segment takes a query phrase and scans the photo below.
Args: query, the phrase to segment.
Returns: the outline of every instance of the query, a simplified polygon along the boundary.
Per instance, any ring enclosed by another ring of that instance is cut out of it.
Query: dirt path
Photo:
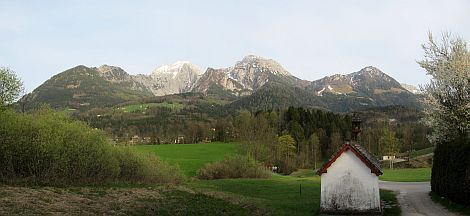
[[[419,216],[423,215],[430,216],[449,216],[460,215],[455,213],[450,212],[440,205],[433,202],[429,195],[430,190],[431,192],[430,182],[395,182],[379,181],[379,186],[383,189],[392,190],[397,192],[397,198],[402,210],[402,216]]]

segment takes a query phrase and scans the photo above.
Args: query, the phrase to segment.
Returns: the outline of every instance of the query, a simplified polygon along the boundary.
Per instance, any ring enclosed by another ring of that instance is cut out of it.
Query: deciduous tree
[[[433,132],[431,138],[431,143],[437,143],[443,141],[447,141],[456,137],[462,137],[469,130],[470,124],[470,53],[464,40],[458,37],[454,37],[449,34],[444,34],[440,42],[436,42],[430,32],[429,35],[429,43],[422,45],[425,52],[425,59],[419,62],[420,66],[425,69],[432,78],[430,83],[421,88],[425,94],[425,101],[428,106],[426,110],[427,118],[427,124],[433,128]]]
[[[23,90],[23,84],[22,82],[15,73],[15,72],[9,69],[10,68],[0,67],[0,108],[12,103],[20,96],[20,94]]]
[[[312,157],[313,162],[314,166],[314,169],[317,169],[317,163],[321,155],[320,152],[320,143],[318,135],[316,133],[312,133],[312,134],[309,138],[309,143],[308,141],[309,146],[310,154]]]

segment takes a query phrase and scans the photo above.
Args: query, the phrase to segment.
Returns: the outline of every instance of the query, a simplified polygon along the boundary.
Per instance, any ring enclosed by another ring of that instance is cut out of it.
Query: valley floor
[[[46,187],[0,186],[0,215],[125,215],[319,215],[320,182],[318,177],[308,170],[303,170],[291,176],[282,176],[274,174],[271,179],[236,179],[214,180],[199,180],[191,178],[180,186],[158,186],[146,187],[135,185],[124,185],[93,187]],[[387,215],[396,215],[396,200],[394,195],[387,191],[381,191],[382,197],[387,204]]]
[[[238,179],[200,180],[193,177],[203,164],[223,159],[226,154],[234,154],[238,151],[236,144],[218,143],[211,144],[185,145],[160,145],[138,146],[134,149],[138,151],[154,153],[160,156],[164,160],[177,164],[188,177],[180,186],[173,186],[109,185],[105,186],[59,187],[16,186],[0,185],[0,215],[135,215],[318,215],[320,199],[320,178],[311,170],[306,169],[297,171],[288,176],[274,174],[268,179]],[[399,215],[399,210],[395,196],[391,191],[381,191],[381,196],[386,206],[385,215]]]

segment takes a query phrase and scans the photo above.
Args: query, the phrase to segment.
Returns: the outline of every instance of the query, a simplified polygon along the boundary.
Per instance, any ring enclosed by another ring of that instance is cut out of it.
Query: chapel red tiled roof
[[[341,154],[348,150],[351,150],[366,166],[370,168],[372,173],[374,173],[378,176],[383,174],[381,170],[380,162],[371,154],[363,147],[357,143],[351,143],[347,142],[346,144],[341,147],[338,151],[333,154],[327,162],[322,165],[322,166],[317,172],[318,175],[322,175],[322,174],[327,172],[327,170],[336,160]]]

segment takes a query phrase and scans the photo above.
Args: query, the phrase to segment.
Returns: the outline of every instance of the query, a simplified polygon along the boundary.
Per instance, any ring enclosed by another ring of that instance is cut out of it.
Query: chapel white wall
[[[327,173],[323,173],[321,176],[321,202],[320,206],[322,211],[380,211],[380,201],[378,181],[378,177],[349,149],[342,153],[331,166],[327,169]]]

